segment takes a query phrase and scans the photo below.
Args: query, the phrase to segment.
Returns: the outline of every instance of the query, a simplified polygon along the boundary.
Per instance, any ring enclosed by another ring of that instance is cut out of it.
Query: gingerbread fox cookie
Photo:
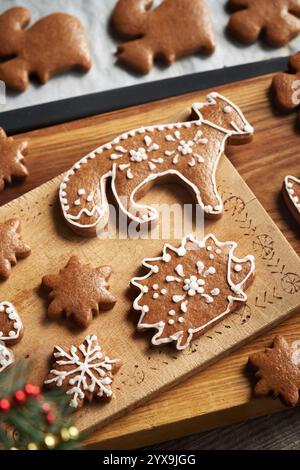
[[[29,175],[24,161],[24,156],[27,152],[28,145],[27,141],[17,142],[11,137],[7,137],[5,131],[0,126],[0,192],[4,189],[6,182],[11,183],[13,179],[22,179]]]
[[[12,303],[5,301],[0,302],[0,341],[10,345],[14,344],[20,341],[22,337],[23,333],[23,324],[19,315]]]
[[[5,342],[0,341],[0,374],[13,365],[15,361],[14,356],[11,350],[8,349],[4,343]]]
[[[281,47],[287,44],[300,33],[300,0],[228,0],[228,8],[233,12],[228,25],[229,32],[239,41],[246,44],[251,44],[257,41],[259,37],[263,34],[268,44],[274,47]]]
[[[152,69],[155,58],[162,59],[168,64],[173,63],[177,58],[199,52],[210,54],[215,51],[215,41],[210,13],[205,0],[165,0],[152,11],[153,0],[118,0],[112,18],[115,29],[119,35],[126,39],[134,39],[119,46],[118,51],[118,57],[121,62],[141,73],[147,73]]]
[[[242,259],[236,258],[233,253],[237,246],[235,242],[219,242],[215,236],[210,233],[202,242],[191,236],[186,237],[178,249],[166,243],[161,257],[144,259],[143,266],[149,270],[145,276],[132,279],[131,283],[141,291],[133,304],[134,309],[141,313],[137,329],[156,329],[157,331],[152,338],[152,345],[161,345],[167,343],[175,342],[177,350],[182,350],[188,347],[193,338],[197,338],[236,309],[241,304],[246,302],[247,297],[244,291],[248,288],[254,277],[255,265],[253,256],[249,255]]]
[[[168,177],[176,179],[193,191],[199,204],[208,216],[218,216],[222,214],[223,206],[221,198],[217,191],[216,172],[220,158],[227,144],[239,144],[248,142],[252,137],[254,131],[239,108],[226,98],[216,93],[211,93],[208,97],[208,101],[203,103],[194,103],[192,108],[196,119],[190,122],[186,122],[145,127],[127,132],[90,153],[72,167],[66,174],[60,186],[59,194],[63,214],[70,227],[80,234],[88,236],[93,236],[107,225],[109,214],[109,207],[106,195],[107,190],[106,185],[110,178],[113,193],[120,208],[127,217],[139,224],[148,224],[158,219],[158,212],[153,208],[137,202],[158,180]]]
[[[35,75],[42,83],[46,83],[52,75],[71,69],[77,68],[87,71],[91,68],[91,62],[89,48],[83,27],[78,19],[70,15],[62,13],[54,13],[41,19],[28,29],[26,29],[31,20],[31,14],[28,9],[21,7],[15,7],[0,15],[0,60],[0,80],[4,81],[7,87],[23,92],[28,86],[30,76]]]
[[[96,335],[88,335],[79,347],[71,346],[69,351],[66,351],[59,346],[55,346],[53,356],[53,367],[50,372],[44,383],[49,388],[58,387],[65,392],[70,399],[69,405],[76,409],[82,407],[85,401],[92,402],[94,398],[102,399],[105,398],[111,398],[113,393],[111,388],[114,376],[122,365],[119,359],[111,359],[102,352]]]
[[[300,380],[299,341],[296,341],[290,346],[283,336],[275,336],[273,348],[268,348],[263,351],[252,354],[249,358],[249,363],[257,369],[256,376],[260,379],[254,388],[254,393],[259,396],[265,396],[272,392],[275,397],[280,396],[287,405],[292,406],[296,406],[299,400]]]
[[[80,326],[85,328],[91,323],[93,316],[99,314],[100,310],[106,310],[113,307],[116,303],[116,299],[109,290],[108,281],[112,269],[108,266],[102,266],[94,269],[90,264],[83,264],[76,256],[72,256],[65,267],[56,275],[48,275],[44,276],[42,282],[44,286],[50,290],[50,299],[52,300],[48,308],[48,314],[50,318],[57,318],[65,314],[73,320]]]
[[[272,90],[275,100],[276,105],[281,111],[286,112],[290,112],[298,108],[300,103],[300,92],[299,94],[300,86],[300,54],[299,52],[290,57],[289,62],[289,73],[280,73],[276,75],[273,79],[272,84]]]
[[[286,176],[283,185],[283,195],[287,205],[297,222],[300,224],[300,180],[293,176]]]
[[[11,273],[11,267],[16,265],[18,259],[22,259],[27,257],[31,252],[30,247],[21,241],[20,236],[20,223],[19,219],[15,218],[14,219],[10,219],[0,225],[0,279],[4,280],[8,279]]]

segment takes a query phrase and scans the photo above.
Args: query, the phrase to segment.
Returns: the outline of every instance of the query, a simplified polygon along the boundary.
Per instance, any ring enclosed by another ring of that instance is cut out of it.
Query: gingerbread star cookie
[[[158,345],[174,342],[178,350],[182,350],[188,347],[193,339],[202,335],[210,328],[246,302],[247,297],[244,291],[248,288],[254,277],[255,265],[253,256],[249,255],[242,259],[236,258],[233,253],[237,246],[236,242],[219,242],[214,234],[206,235],[205,240],[197,240],[191,235],[184,239],[178,249],[166,243],[161,257],[144,259],[143,265],[148,271],[145,276],[132,279],[132,283],[140,292],[133,305],[134,309],[141,313],[137,329],[156,329],[157,331],[152,338],[152,345]]]
[[[290,57],[289,62],[289,73],[280,73],[276,75],[273,79],[272,84],[272,90],[276,104],[279,109],[284,112],[290,112],[299,108],[300,102],[300,95],[299,91],[300,87],[300,54],[299,52]]]
[[[0,341],[11,345],[16,343],[20,341],[22,337],[23,333],[23,324],[19,315],[12,303],[5,301],[0,302]]]
[[[263,35],[267,43],[274,47],[281,47],[287,44],[300,33],[300,0],[228,0],[228,8],[233,12],[228,25],[229,32],[239,41],[245,44],[251,44],[257,41],[260,36]]]
[[[168,177],[187,187],[195,194],[196,201],[209,217],[219,217],[223,211],[223,204],[217,189],[216,172],[220,158],[226,148],[226,145],[247,143],[252,138],[254,130],[248,122],[240,109],[228,99],[217,93],[211,93],[205,103],[194,103],[192,110],[194,121],[145,127],[123,133],[112,141],[99,147],[75,164],[66,174],[60,186],[59,194],[62,210],[66,221],[75,232],[85,236],[94,236],[108,224],[109,206],[107,199],[107,184],[111,184],[112,191],[119,206],[124,215],[138,224],[149,224],[158,220],[159,215],[156,209],[138,202],[155,183]]]
[[[13,365],[14,363],[15,362],[13,353],[5,346],[4,342],[0,341],[0,374]]]
[[[297,222],[300,224],[300,180],[293,176],[286,176],[283,185],[283,195],[287,205]]]
[[[92,402],[94,398],[111,398],[113,393],[111,388],[114,376],[121,366],[120,360],[116,359],[110,359],[101,349],[96,335],[90,335],[85,338],[84,342],[77,347],[72,345],[68,352],[58,346],[55,346],[53,356],[53,364],[49,374],[44,383],[48,388],[58,387],[65,392],[70,399],[69,405],[76,409],[82,407],[85,401]]]
[[[51,318],[57,318],[61,316],[65,313],[66,317],[70,318],[80,326],[85,328],[91,323],[93,316],[99,314],[100,310],[106,310],[112,308],[116,302],[116,298],[109,292],[108,280],[111,274],[111,267],[105,266],[94,268],[89,264],[83,264],[76,256],[72,256],[66,266],[60,270],[59,274],[55,275],[47,275],[43,277],[42,282],[45,287],[51,290],[49,295],[51,302],[48,308],[48,316]]]
[[[35,75],[41,83],[45,83],[55,74],[74,68],[88,71],[91,66],[90,52],[84,29],[80,21],[73,16],[63,13],[54,13],[41,19],[29,28],[27,28],[31,20],[31,14],[29,10],[23,7],[14,7],[0,15],[0,60],[0,80],[4,81],[7,87],[23,92],[28,86],[30,77]]]
[[[28,143],[25,141],[19,142],[15,141],[12,137],[7,137],[5,131],[0,127],[0,192],[4,189],[6,182],[11,183],[13,179],[22,179],[29,175],[24,161],[24,156],[27,151]]]
[[[10,219],[0,225],[0,277],[3,280],[8,279],[11,273],[11,267],[16,265],[18,259],[22,259],[27,257],[31,253],[31,249],[27,244],[23,243],[20,237],[20,223],[19,219],[15,218],[14,219]]]
[[[208,7],[205,0],[165,0],[152,10],[153,0],[118,0],[112,16],[113,25],[116,31],[123,39],[133,39],[119,46],[117,55],[121,62],[141,73],[148,73],[152,68],[155,59],[162,59],[168,65],[173,63],[177,58],[199,52],[210,54],[215,51],[215,42],[211,17]]]
[[[272,392],[275,397],[280,396],[288,406],[296,406],[299,399],[300,379],[300,369],[299,350],[298,345],[299,341],[290,346],[283,336],[276,336],[272,348],[268,348],[264,351],[252,354],[248,359],[251,365],[258,369],[256,375],[259,379],[254,390],[255,394],[259,396],[264,396]]]

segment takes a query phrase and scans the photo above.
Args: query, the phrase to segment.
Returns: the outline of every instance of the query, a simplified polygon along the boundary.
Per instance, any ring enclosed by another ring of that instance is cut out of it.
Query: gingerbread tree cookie
[[[183,239],[181,246],[177,249],[167,243],[164,247],[162,257],[144,259],[143,264],[149,271],[145,276],[132,279],[131,283],[141,291],[133,305],[134,309],[141,312],[138,329],[156,329],[157,331],[152,338],[152,344],[157,345],[174,342],[179,350],[187,348],[193,338],[197,338],[248,299],[244,292],[252,282],[255,268],[254,258],[250,255],[242,259],[236,258],[233,253],[237,246],[235,242],[219,242],[214,235],[210,234],[202,241],[197,240],[192,236]]]
[[[116,302],[116,298],[109,292],[108,280],[111,274],[111,267],[105,266],[94,268],[89,264],[83,264],[76,256],[72,256],[66,266],[56,275],[48,275],[44,276],[42,282],[45,287],[51,290],[50,295],[51,302],[48,308],[48,314],[50,318],[59,318],[64,312],[68,318],[71,317],[78,325],[85,328],[91,323],[93,316],[99,314],[100,310],[105,310],[113,307]]]
[[[0,341],[0,373],[4,372],[5,370],[14,364],[14,362],[15,362],[13,353],[5,346],[4,342]]]
[[[271,391],[276,398],[279,394],[288,406],[296,406],[299,399],[300,379],[300,372],[299,349],[297,349],[297,344],[290,346],[283,336],[276,336],[273,344],[273,348],[268,348],[264,351],[252,354],[249,358],[249,362],[257,369],[256,376],[260,379],[255,387],[255,394],[259,396],[268,395]]]
[[[300,0],[228,0],[228,8],[233,12],[228,25],[229,32],[239,41],[246,44],[251,44],[258,40],[259,36],[263,33],[268,44],[274,47],[281,47],[287,44],[300,33]]]
[[[210,54],[215,51],[215,41],[210,13],[205,0],[164,0],[157,8],[151,9],[154,0],[119,0],[112,15],[113,24],[118,34],[126,39],[133,39],[118,47],[118,57],[121,62],[141,73],[148,73],[152,68],[155,59],[163,59],[167,64],[171,64],[179,57],[199,52]]]
[[[31,20],[31,14],[29,10],[23,7],[14,7],[0,15],[0,60],[0,80],[4,81],[7,87],[23,92],[28,86],[30,77],[34,75],[43,83],[47,82],[51,76],[69,69],[78,68],[88,72],[91,66],[89,47],[83,27],[80,21],[73,16],[63,13],[54,13],[41,19],[28,29],[26,29]]]
[[[285,178],[283,185],[283,195],[287,205],[298,223],[300,224],[300,179],[290,175]]]
[[[113,377],[121,366],[121,362],[117,359],[111,359],[102,352],[96,335],[88,335],[79,347],[71,346],[69,351],[65,351],[60,346],[55,346],[53,356],[53,367],[44,383],[49,388],[58,387],[65,391],[70,398],[70,406],[76,409],[82,407],[85,401],[91,402],[95,398],[111,398],[113,393],[111,387]]]
[[[281,111],[286,112],[290,112],[299,108],[300,102],[300,54],[299,52],[290,57],[289,62],[289,73],[280,73],[276,75],[273,79],[272,84],[272,89],[276,104]]]
[[[28,172],[24,162],[24,156],[27,151],[27,147],[28,145],[26,141],[19,142],[15,141],[12,137],[7,137],[5,131],[0,127],[0,192],[5,188],[5,182],[10,183],[12,182],[12,179],[20,179],[24,178],[28,176]]]
[[[94,236],[107,225],[109,214],[109,206],[106,194],[108,181],[111,185],[113,193],[121,211],[129,218],[138,224],[149,224],[158,220],[159,215],[155,208],[137,202],[159,180],[168,177],[187,187],[195,195],[196,201],[209,217],[219,217],[223,211],[223,204],[217,189],[216,172],[219,161],[227,145],[247,143],[252,138],[254,130],[248,122],[240,109],[228,99],[217,93],[210,93],[206,102],[194,103],[192,108],[194,121],[145,127],[127,132],[95,150],[76,163],[66,174],[61,184],[59,194],[63,214],[67,222],[74,231],[85,236]]]
[[[29,246],[22,242],[20,238],[20,223],[19,219],[15,218],[0,224],[0,278],[6,279],[10,276],[11,272],[11,267],[16,265],[18,259],[22,259],[28,256],[32,252]]]
[[[20,341],[22,337],[23,333],[23,324],[19,315],[15,308],[9,301],[4,301],[0,303],[0,340],[6,344],[14,344]]]

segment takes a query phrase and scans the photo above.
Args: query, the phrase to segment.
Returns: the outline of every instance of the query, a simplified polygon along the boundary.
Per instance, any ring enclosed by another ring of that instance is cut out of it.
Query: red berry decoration
[[[46,419],[48,423],[48,424],[52,424],[56,419],[56,416],[51,412],[49,412],[48,414],[47,412]]]
[[[25,392],[23,390],[19,390],[14,393],[14,399],[16,403],[20,405],[25,403],[27,398]]]
[[[29,384],[30,383],[26,384],[24,388],[24,393],[25,391],[26,395],[36,397],[40,394],[40,387],[35,385]]]
[[[4,412],[4,413],[9,411],[11,407],[10,401],[6,398],[2,398],[1,400],[0,398],[0,412]]]

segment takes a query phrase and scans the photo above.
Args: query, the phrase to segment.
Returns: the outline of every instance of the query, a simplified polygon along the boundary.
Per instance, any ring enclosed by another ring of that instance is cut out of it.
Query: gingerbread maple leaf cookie
[[[300,0],[228,0],[228,8],[233,12],[228,25],[229,32],[239,41],[246,44],[251,44],[258,40],[262,32],[268,44],[274,47],[280,47],[285,45],[300,33]]]
[[[83,27],[80,21],[73,16],[63,13],[54,13],[41,19],[28,29],[26,29],[31,20],[31,14],[29,10],[23,7],[14,7],[0,15],[0,60],[0,80],[4,81],[7,87],[23,92],[28,86],[30,77],[34,75],[43,83],[47,82],[51,76],[69,69],[78,68],[88,72],[91,66],[89,47]]]
[[[244,292],[252,282],[255,268],[254,259],[250,254],[243,259],[236,258],[233,253],[237,246],[236,242],[219,242],[214,235],[210,234],[202,241],[197,240],[192,236],[183,239],[181,246],[177,249],[167,243],[164,247],[162,257],[144,259],[143,264],[149,271],[145,276],[132,279],[131,283],[141,291],[133,305],[134,309],[141,312],[138,329],[157,329],[157,333],[153,337],[151,342],[155,345],[160,345],[165,343],[176,342],[176,347],[180,350],[188,347],[192,339],[201,335],[208,329],[237,308],[239,304],[246,302],[247,297]]]
[[[272,89],[276,104],[279,109],[284,112],[290,112],[294,110],[299,108],[300,100],[299,88],[300,78],[300,54],[299,52],[290,57],[289,62],[289,73],[280,73],[276,75],[273,79],[272,84]]]
[[[120,61],[141,73],[148,73],[152,68],[155,59],[163,59],[167,64],[171,64],[179,57],[199,52],[210,54],[215,51],[215,41],[210,13],[205,0],[164,0],[156,9],[151,9],[154,0],[118,0],[112,18],[115,29],[119,35],[127,39],[134,39],[118,47],[118,57]],[[177,32],[180,31],[180,40]]]
[[[19,219],[15,218],[14,219],[10,219],[0,225],[0,278],[6,279],[10,276],[11,272],[11,267],[16,265],[18,259],[22,259],[28,256],[31,252],[30,247],[22,242],[20,238],[20,223]]]
[[[288,406],[296,406],[299,399],[300,379],[300,368],[299,351],[297,342],[290,347],[284,337],[280,336],[276,336],[273,344],[273,348],[267,348],[265,351],[252,354],[249,358],[249,362],[257,369],[256,376],[260,379],[255,387],[255,394],[259,396],[268,395],[271,391],[276,398],[279,394]]]
[[[123,134],[92,152],[77,163],[66,173],[59,192],[63,215],[74,231],[86,236],[95,235],[108,224],[109,208],[106,193],[106,186],[109,180],[118,205],[124,214],[138,224],[147,224],[158,220],[158,212],[152,207],[137,202],[157,181],[168,176],[184,185],[194,193],[197,202],[208,216],[217,217],[222,214],[223,206],[221,198],[217,190],[216,171],[221,156],[228,143],[240,144],[248,142],[252,137],[254,131],[239,108],[228,99],[216,93],[211,93],[206,103],[194,103],[193,110],[195,121],[151,126],[130,131]]]
[[[285,201],[291,212],[300,225],[300,180],[293,176],[286,176],[283,185],[283,193]]]
[[[13,344],[18,342],[21,340],[23,333],[23,324],[19,315],[15,308],[9,301],[0,302],[0,341],[2,341],[6,344]]]
[[[111,359],[102,352],[96,335],[88,335],[79,347],[72,346],[68,352],[64,350],[59,346],[55,346],[53,356],[53,367],[44,383],[48,387],[58,387],[64,390],[70,398],[70,406],[74,408],[81,408],[85,400],[91,402],[95,397],[100,398],[111,398],[113,393],[111,387],[113,377],[121,366],[121,362],[117,359]]]
[[[28,172],[24,162],[24,156],[27,151],[27,147],[28,145],[26,141],[19,142],[15,141],[12,137],[7,137],[5,131],[0,127],[0,192],[5,188],[5,182],[11,183],[12,179],[20,179],[24,178],[28,176]]]
[[[12,352],[5,346],[4,342],[0,341],[0,373],[1,373],[14,364],[14,356]]]
[[[105,266],[94,268],[89,264],[83,264],[76,256],[72,256],[66,266],[56,275],[47,275],[43,277],[42,282],[45,287],[51,290],[50,295],[51,302],[48,308],[48,316],[55,319],[65,313],[68,319],[70,316],[78,325],[85,328],[91,323],[93,316],[99,314],[99,310],[105,310],[113,307],[116,302],[116,299],[109,290],[108,282],[111,272],[110,266]]]

